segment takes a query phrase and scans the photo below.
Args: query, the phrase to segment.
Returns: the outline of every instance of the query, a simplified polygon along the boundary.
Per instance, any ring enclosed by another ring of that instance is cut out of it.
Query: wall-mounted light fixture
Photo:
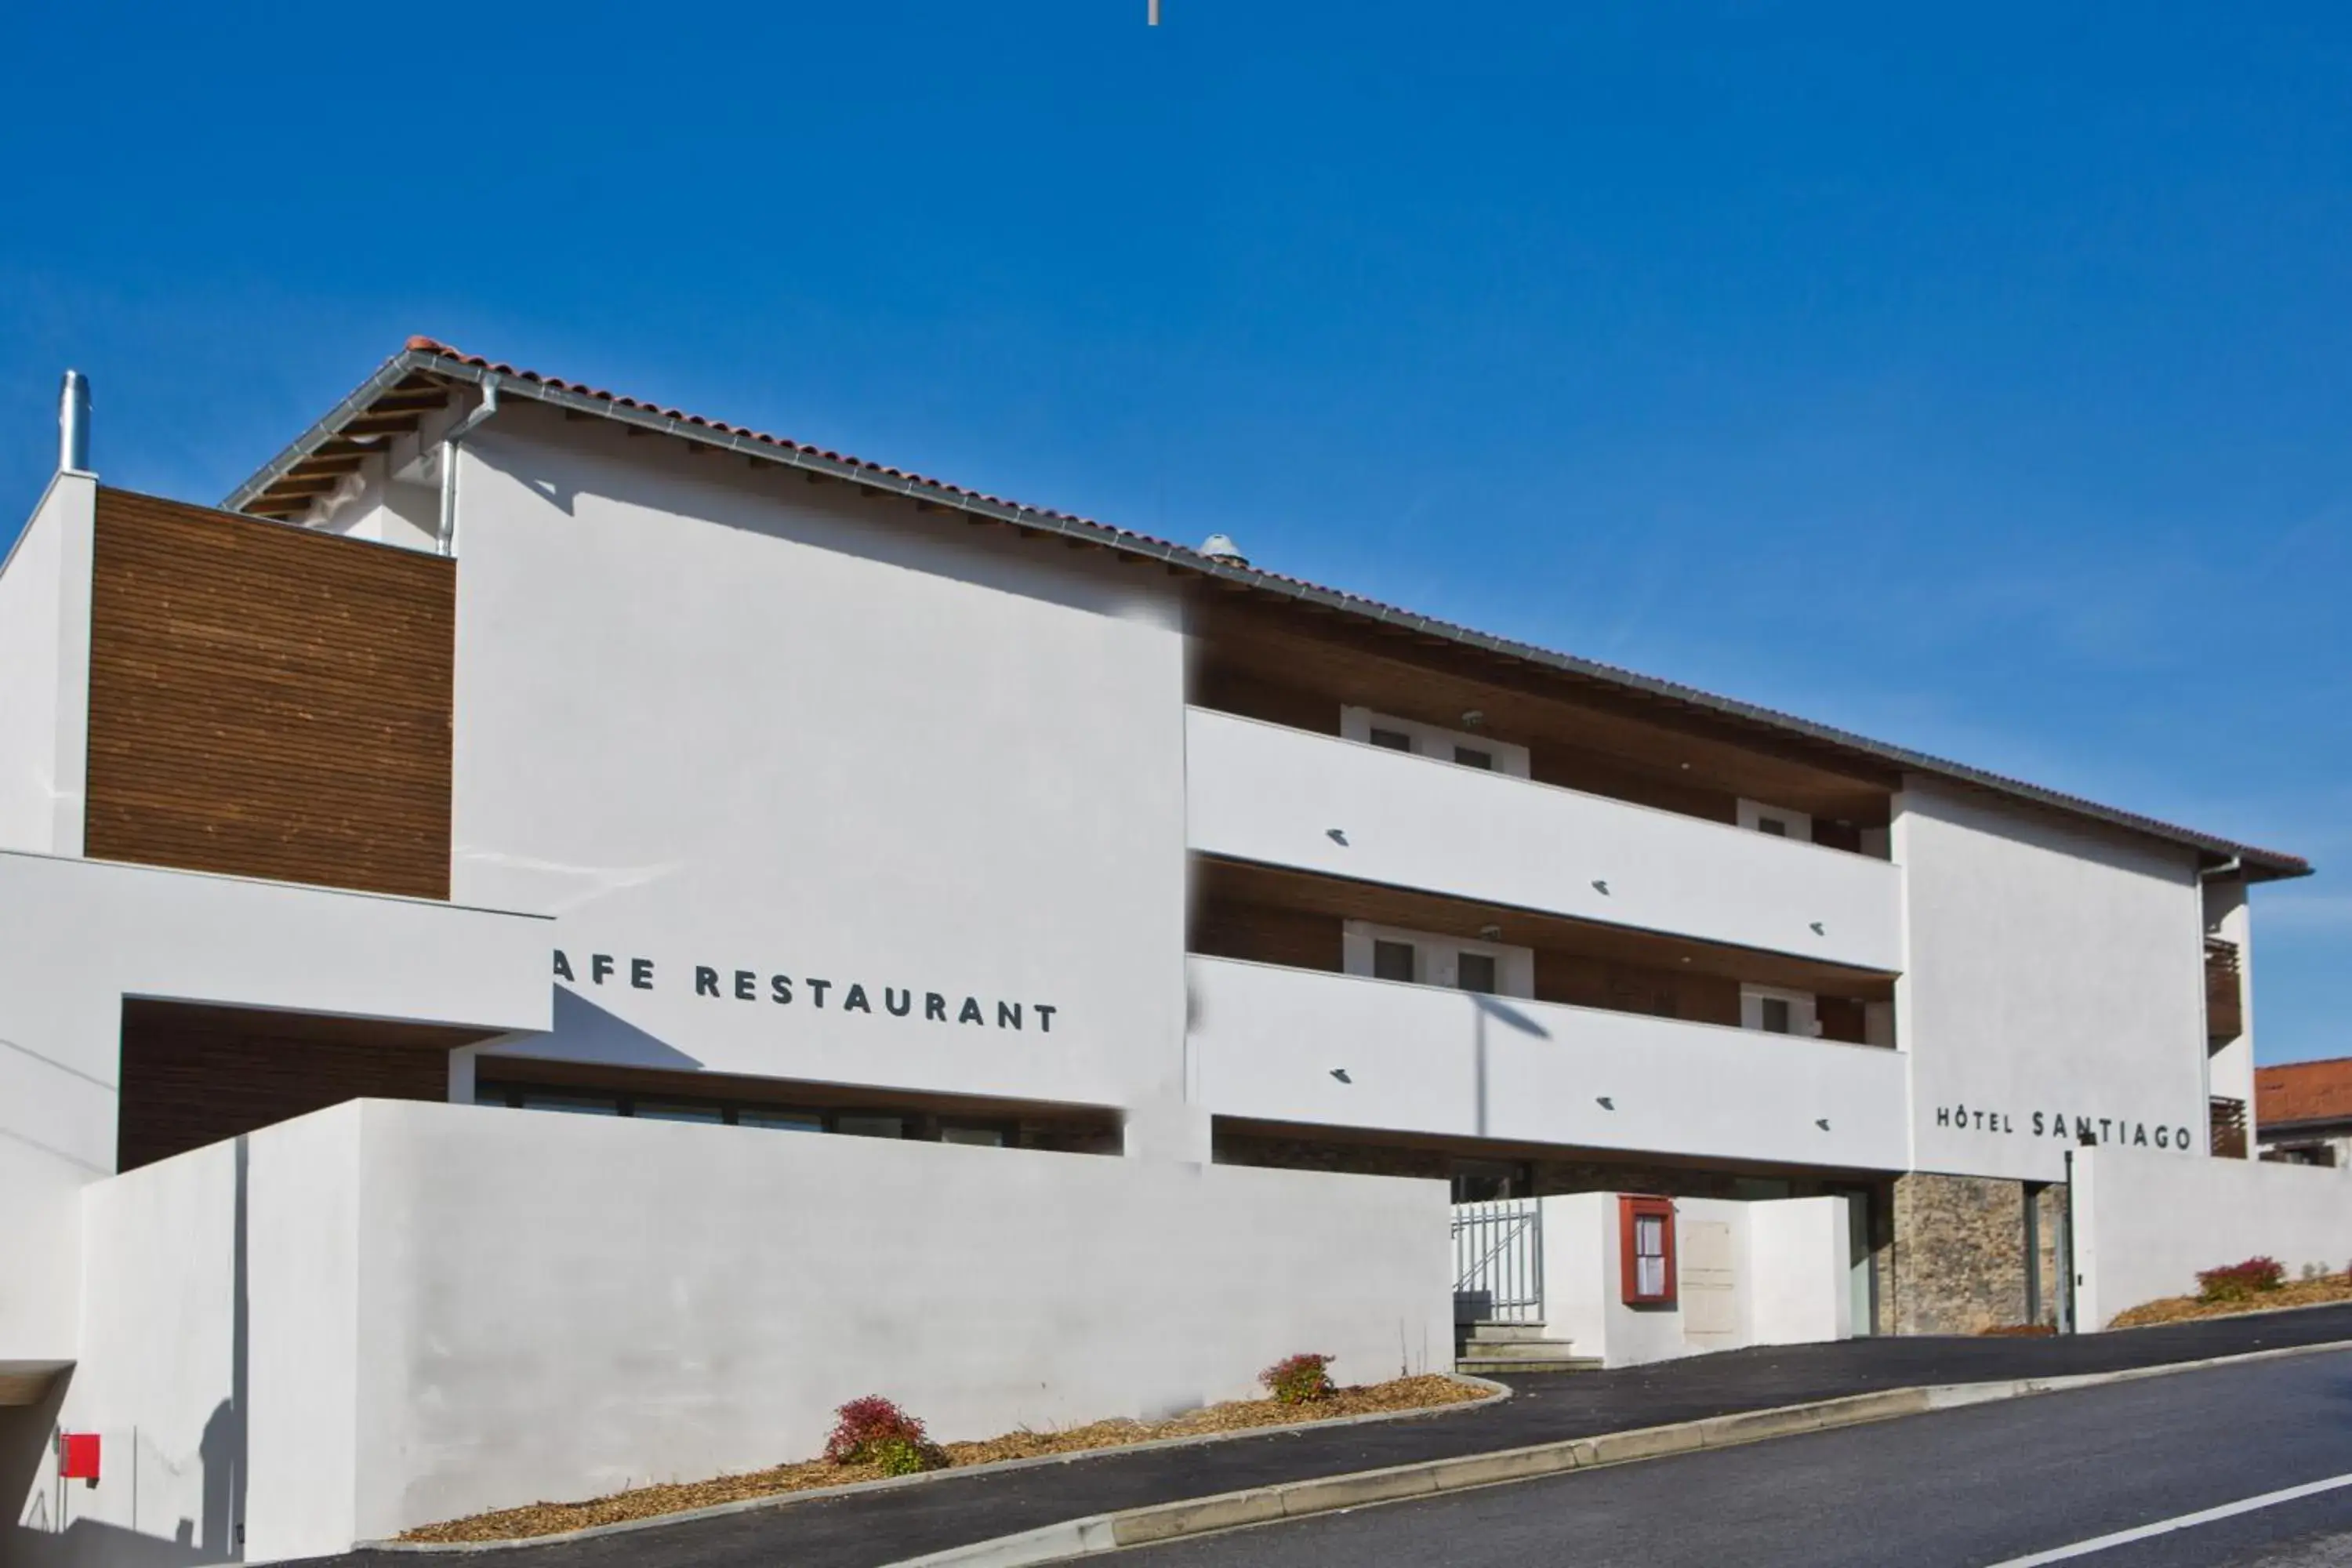
[[[1816,1119],[1815,1124],[1821,1131],[1827,1131],[1831,1130],[1831,1123],[1827,1118]]]
[[[1330,1070],[1330,1076],[1339,1082],[1346,1084],[1351,1083],[1352,1079],[1347,1069],[1343,1068],[1336,1068]]]
[[[1611,889],[1606,879],[1597,879],[1592,880],[1591,886],[1603,896],[1611,896]]]
[[[1478,931],[1479,937],[1483,940],[1491,942],[1499,941],[1503,935],[1503,929],[1499,924],[1488,923],[1481,926]]]
[[[1596,1096],[1596,1101],[1603,1110],[1614,1110],[1613,1100],[1612,1096]]]
[[[1486,716],[1482,710],[1473,709],[1463,711],[1461,721],[1465,728],[1475,729],[1484,722]]]
[[[1817,935],[1826,936],[1824,922],[1819,921],[1810,922],[1810,929]]]
[[[1348,847],[1349,843],[1345,831],[1338,826],[1326,829],[1327,837],[1336,843],[1343,847]]]

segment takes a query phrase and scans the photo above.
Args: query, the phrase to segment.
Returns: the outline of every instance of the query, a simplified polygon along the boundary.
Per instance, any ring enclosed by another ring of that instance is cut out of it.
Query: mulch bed
[[[2128,1328],[2231,1316],[2288,1308],[2352,1300],[2352,1273],[2285,1282],[2276,1289],[2229,1300],[2210,1300],[2193,1296],[2161,1299],[2129,1309],[2112,1321],[2110,1328]]]
[[[1150,1441],[1310,1423],[1349,1416],[1442,1407],[1486,1398],[1492,1391],[1439,1373],[1339,1389],[1318,1402],[1286,1405],[1269,1399],[1227,1402],[1160,1422],[1116,1419],[1055,1431],[1022,1430],[987,1440],[942,1444],[949,1468],[1114,1448]],[[650,1486],[576,1502],[543,1502],[417,1528],[398,1537],[408,1542],[464,1542],[521,1539],[642,1519],[762,1497],[885,1479],[880,1468],[870,1465],[839,1465],[818,1459],[696,1482]]]

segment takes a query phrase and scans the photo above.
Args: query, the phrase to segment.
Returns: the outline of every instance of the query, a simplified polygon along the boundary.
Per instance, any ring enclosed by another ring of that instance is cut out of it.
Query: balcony
[[[1643,1016],[1495,996],[1197,955],[1188,960],[1192,1037],[1202,1099],[1215,1116],[1410,1133],[1844,1168],[1898,1170],[1906,1163],[1906,1062],[1900,1052]]]
[[[1775,952],[1889,973],[1901,968],[1901,870],[1886,861],[1195,707],[1187,713],[1188,844],[1194,852]]]

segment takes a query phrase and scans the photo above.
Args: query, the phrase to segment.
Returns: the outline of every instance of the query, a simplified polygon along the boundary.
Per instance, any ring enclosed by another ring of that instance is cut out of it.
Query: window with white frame
[[[1741,988],[1741,1023],[1744,1027],[1763,1032],[1814,1038],[1821,1034],[1817,1000],[1812,994],[1780,988],[1744,984]]]
[[[1471,731],[1452,729],[1399,718],[1358,706],[1345,706],[1341,711],[1341,733],[1344,738],[1390,750],[1402,751],[1465,767],[1523,778],[1531,776],[1528,749]]]
[[[1526,999],[1533,997],[1533,950],[1497,941],[1465,939],[1350,921],[1343,922],[1343,969],[1349,974]]]
[[[1812,841],[1812,819],[1808,814],[1746,798],[1737,800],[1737,820],[1739,826],[1770,836],[1809,843]]]

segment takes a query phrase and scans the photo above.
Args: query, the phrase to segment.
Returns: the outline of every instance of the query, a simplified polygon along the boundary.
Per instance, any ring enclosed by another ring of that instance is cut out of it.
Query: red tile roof
[[[2258,1068],[2255,1074],[2256,1119],[2258,1127],[2268,1128],[2291,1123],[2352,1119],[2352,1057]]]
[[[403,351],[222,503],[229,510],[289,506],[272,491],[307,467],[357,460],[337,446],[342,427],[383,398],[414,395],[420,375],[514,386],[530,395],[639,425],[656,424],[689,439],[705,433],[715,441],[772,451],[781,459],[872,483],[932,504],[960,505],[999,521],[1056,531],[1120,550],[1139,552],[1181,568],[1480,649],[1648,698],[1761,727],[1785,737],[1822,744],[1880,764],[1935,775],[2189,847],[2213,857],[2239,858],[2264,879],[2309,875],[2312,867],[2299,858],[2210,835],[1653,677],[1476,631],[1302,579],[1207,555],[1172,542],[1067,512],[1027,505],[887,466],[465,353],[431,337],[409,337]]]

